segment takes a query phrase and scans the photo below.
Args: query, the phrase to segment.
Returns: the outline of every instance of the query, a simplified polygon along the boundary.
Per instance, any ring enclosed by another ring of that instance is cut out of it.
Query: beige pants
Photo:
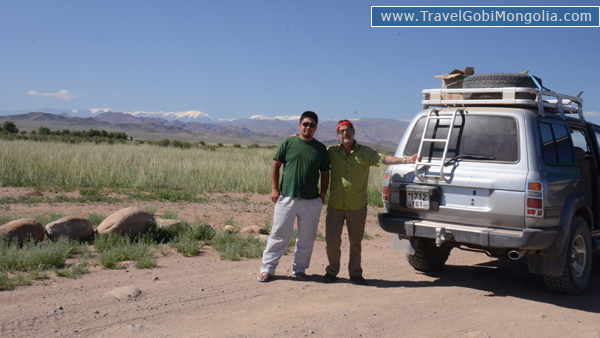
[[[359,210],[351,211],[334,209],[330,207],[327,208],[326,225],[326,235],[327,253],[329,264],[325,272],[336,277],[340,269],[341,247],[341,238],[344,221],[346,222],[350,244],[350,249],[348,269],[350,278],[362,276],[361,259],[361,242],[364,236],[365,224],[367,213],[367,205]]]

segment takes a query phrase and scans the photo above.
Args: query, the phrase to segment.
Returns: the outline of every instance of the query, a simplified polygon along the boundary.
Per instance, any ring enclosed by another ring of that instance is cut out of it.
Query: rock
[[[223,230],[228,232],[231,233],[238,233],[239,231],[240,230],[235,227],[231,225],[228,225],[224,227]]]
[[[264,241],[266,241],[264,242],[268,241],[269,235],[264,234],[260,234],[262,235],[259,235],[259,238]]]
[[[257,225],[256,225],[251,226],[251,227],[254,233],[259,234],[265,234],[267,233],[265,229]]]
[[[122,235],[126,234],[135,235],[143,234],[149,231],[155,224],[155,218],[150,213],[131,207],[129,208],[121,209],[108,217],[98,226],[97,231],[99,234],[114,233]]]
[[[44,227],[37,221],[33,219],[18,219],[20,220],[15,220],[0,226],[0,235],[4,236],[10,240],[16,238],[22,243],[25,239],[29,237],[33,238],[36,242],[40,242],[44,239],[45,233]]]
[[[254,226],[246,227],[242,228],[241,233],[246,234],[266,234],[266,233],[265,229],[257,225],[252,225]]]
[[[113,296],[117,299],[122,300],[132,300],[140,295],[141,295],[142,291],[138,288],[133,286],[124,286],[126,287],[121,287],[113,290],[107,293],[107,295]]]
[[[47,224],[45,228],[47,234],[50,239],[55,240],[62,236],[65,236],[74,240],[85,240],[91,238],[95,232],[90,221],[84,218],[68,216]]]
[[[156,218],[156,223],[158,227],[159,228],[164,229],[180,225],[181,224],[181,220],[167,219]]]

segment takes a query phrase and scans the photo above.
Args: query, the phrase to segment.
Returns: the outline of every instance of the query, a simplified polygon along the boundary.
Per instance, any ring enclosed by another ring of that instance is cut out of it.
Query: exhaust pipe
[[[519,249],[515,249],[508,252],[508,257],[513,260],[517,260],[521,258],[526,255],[530,254],[530,250]]]

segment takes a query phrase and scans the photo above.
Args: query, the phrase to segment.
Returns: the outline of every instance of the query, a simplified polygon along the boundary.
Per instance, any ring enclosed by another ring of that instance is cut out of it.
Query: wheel
[[[409,263],[415,270],[422,271],[432,271],[441,270],[444,266],[449,256],[452,247],[445,245],[438,247],[435,244],[435,240],[433,239],[420,238],[416,247],[414,255],[406,255],[406,258]]]
[[[524,87],[537,88],[537,86],[531,77],[531,76],[523,74],[499,73],[486,73],[482,74],[477,74],[469,76],[463,80],[463,88],[491,88],[514,87]],[[502,93],[474,93],[467,96],[471,99],[502,99]],[[525,93],[516,93],[515,99],[534,99],[537,97],[533,94]],[[534,76],[539,85],[542,86],[542,80],[539,78]]]
[[[548,276],[544,275],[544,282],[549,289],[563,294],[576,295],[584,291],[587,286],[591,274],[592,258],[592,245],[590,231],[587,223],[582,217],[576,216],[571,223],[571,233],[566,250],[567,250],[562,276]]]

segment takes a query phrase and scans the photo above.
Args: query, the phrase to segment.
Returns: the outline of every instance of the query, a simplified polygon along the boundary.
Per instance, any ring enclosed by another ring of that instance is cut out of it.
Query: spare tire
[[[491,88],[514,87],[521,87],[536,88],[538,87],[530,75],[506,73],[486,73],[482,74],[477,74],[469,76],[463,80],[463,88]],[[474,93],[470,95],[466,94],[471,99],[502,99],[502,93]],[[516,93],[516,99],[534,99],[537,97],[533,94],[527,93]],[[534,76],[539,85],[542,86],[542,80],[539,78]]]

